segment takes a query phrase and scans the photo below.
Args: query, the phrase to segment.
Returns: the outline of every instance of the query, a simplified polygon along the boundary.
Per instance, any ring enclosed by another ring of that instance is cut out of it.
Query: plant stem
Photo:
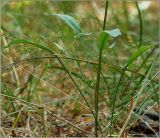
[[[140,27],[139,41],[139,47],[141,47],[142,41],[142,37],[143,29],[142,18],[140,9],[138,5],[138,2],[136,0],[136,5],[138,12],[139,19]]]
[[[103,30],[105,30],[106,24],[107,15],[108,7],[108,1],[106,1],[105,9],[105,13],[103,25]]]
[[[98,107],[99,99],[98,101],[99,93],[99,89],[100,77],[101,67],[102,53],[103,50],[101,48],[99,55],[98,67],[97,72],[97,80],[96,84],[95,99],[95,136],[98,137],[98,120],[99,122],[98,117],[99,112]],[[108,1],[106,1],[105,10],[104,20],[103,25],[103,30],[105,30],[106,22],[107,15],[108,5]]]

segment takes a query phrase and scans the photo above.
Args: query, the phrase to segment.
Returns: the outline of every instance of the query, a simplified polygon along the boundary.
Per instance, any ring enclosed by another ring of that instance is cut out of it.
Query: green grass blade
[[[132,53],[127,62],[127,66],[129,66],[132,62],[133,64],[133,60],[134,61],[140,56],[145,53],[145,52],[151,48],[154,48],[151,46],[144,46],[142,47],[141,47],[137,50]]]
[[[139,20],[140,31],[139,36],[139,46],[140,48],[142,44],[142,40],[143,30],[142,18],[140,9],[137,1],[136,2],[136,7],[138,12]]]
[[[4,47],[7,48],[8,48],[12,46],[12,45],[19,44],[30,44],[37,47],[49,52],[53,54],[55,53],[49,48],[43,45],[35,43],[29,40],[23,39],[14,39],[16,40],[12,40],[7,46]]]

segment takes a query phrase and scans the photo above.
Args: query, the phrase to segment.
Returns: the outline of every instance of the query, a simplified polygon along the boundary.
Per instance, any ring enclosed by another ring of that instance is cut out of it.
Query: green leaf
[[[63,14],[50,14],[44,13],[47,15],[57,16],[58,17],[64,21],[64,23],[65,23],[77,34],[75,35],[81,36],[81,32],[82,33],[79,25],[75,19],[71,16]]]
[[[121,35],[121,33],[119,29],[117,27],[116,29],[110,30],[104,30],[103,32],[113,37],[117,37],[117,36]]]
[[[121,35],[121,33],[119,29],[117,27],[116,29],[110,30],[105,30],[103,31],[99,34],[97,42],[98,44],[99,49],[102,50],[104,46],[106,38],[110,36],[113,37],[119,37],[117,36]]]
[[[128,67],[134,60],[135,60],[140,56],[145,53],[148,49],[153,48],[152,46],[143,46],[141,47],[132,53],[127,62]]]

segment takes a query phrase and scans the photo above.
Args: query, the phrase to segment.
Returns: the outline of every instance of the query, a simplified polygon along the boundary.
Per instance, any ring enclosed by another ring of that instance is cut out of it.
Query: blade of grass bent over
[[[39,44],[33,42],[25,39],[17,39],[12,41],[6,46],[4,47],[6,48],[12,46],[14,44],[30,44],[46,51],[54,55],[55,55],[53,51],[51,50],[53,49],[51,49],[46,46]],[[61,60],[58,56],[57,54],[56,57],[59,62],[62,66],[70,78],[73,82],[76,87],[85,101],[90,110],[93,115],[94,117],[95,115],[90,105],[82,92],[77,84],[68,70]]]
[[[17,61],[14,62],[4,66],[2,66],[2,73],[6,71],[15,64],[18,64],[22,62],[33,60],[37,60],[40,59],[38,60],[45,58],[56,58],[55,55],[57,55],[59,58],[64,59],[70,60],[74,60],[86,63],[88,62],[93,65],[98,65],[98,63],[93,61],[89,61],[82,59],[75,58],[66,56],[62,56],[58,54],[55,54],[52,56],[46,56],[38,57],[28,58]],[[121,73],[123,72],[123,68],[120,66],[119,66],[104,64],[103,63],[101,64],[107,67],[111,68],[116,71],[120,73]],[[142,77],[145,77],[146,75],[140,73],[127,68],[126,71],[130,72]],[[152,82],[157,83],[159,83],[155,80],[152,80]],[[128,77],[127,73],[126,76],[127,77]],[[149,78],[148,78],[149,80],[151,79]]]

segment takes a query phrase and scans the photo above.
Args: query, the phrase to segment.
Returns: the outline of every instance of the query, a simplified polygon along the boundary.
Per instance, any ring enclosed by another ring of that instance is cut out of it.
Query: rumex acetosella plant
[[[120,53],[116,54],[116,50],[122,49],[121,45],[118,47],[112,49],[111,47],[113,46],[115,41],[120,37],[120,39],[125,36],[120,36],[122,31],[124,35],[125,35],[124,31],[119,24],[115,22],[118,25],[114,25],[111,27],[106,27],[107,19],[108,1],[106,1],[105,11],[103,23],[103,26],[101,26],[101,30],[94,37],[94,41],[91,45],[96,42],[95,46],[97,51],[92,51],[98,55],[96,56],[92,55],[92,57],[95,61],[88,60],[87,54],[89,55],[91,53],[85,49],[87,44],[85,44],[85,40],[90,33],[83,32],[81,27],[74,17],[68,14],[54,13],[45,12],[43,15],[46,19],[50,18],[61,22],[66,25],[65,29],[75,33],[75,37],[71,39],[76,39],[76,44],[80,45],[83,50],[79,52],[78,48],[73,47],[74,51],[66,51],[57,44],[57,47],[63,51],[68,56],[63,56],[57,53],[54,48],[53,45],[49,45],[44,42],[38,42],[34,40],[28,39],[19,39],[15,38],[11,40],[9,44],[7,44],[5,48],[12,48],[13,45],[21,47],[31,46],[32,48],[41,49],[44,55],[48,52],[50,56],[44,58],[54,59],[55,62],[51,64],[51,59],[49,65],[48,64],[44,70],[45,73],[48,66],[56,68],[59,72],[63,71],[67,74],[72,84],[77,89],[79,93],[76,93],[76,98],[71,97],[75,102],[79,94],[85,104],[84,104],[87,108],[87,112],[89,111],[94,119],[94,123],[93,127],[94,129],[93,133],[96,137],[101,136],[106,136],[119,133],[120,131],[119,137],[123,134],[124,130],[128,129],[128,122],[134,117],[134,113],[132,112],[139,102],[144,90],[146,90],[148,93],[145,93],[146,99],[140,103],[139,108],[144,108],[147,102],[151,102],[150,97],[154,95],[158,97],[156,92],[157,88],[157,82],[154,80],[158,73],[157,73],[151,77],[150,74],[154,68],[158,55],[151,61],[150,56],[156,51],[157,47],[150,46],[144,46],[142,39],[143,27],[141,13],[137,2],[134,3],[137,8],[137,11],[139,19],[139,33],[137,49],[132,50],[132,46],[127,46],[128,53],[122,58],[125,58],[125,62],[120,62],[123,55],[117,56]],[[106,112],[110,114],[103,120],[101,120],[101,110],[100,106],[102,101],[104,102],[107,108]],[[83,69],[84,66],[79,62],[83,62],[87,68],[92,74],[90,78],[85,78],[85,72]],[[74,65],[76,62],[76,67],[79,67],[77,72],[72,71],[68,63],[72,60]],[[139,63],[142,59],[142,64],[134,70],[135,62]],[[110,59],[110,55],[113,51],[112,59],[113,59],[113,64],[110,64],[112,61],[104,61]],[[78,52],[82,55],[82,57],[87,59],[87,60],[81,59],[76,55]],[[122,120],[123,113],[128,117],[125,120],[125,124]],[[28,102],[31,102],[30,98],[32,94],[28,92]],[[107,70],[103,70],[107,64],[110,68]],[[77,56],[76,58],[69,56],[69,52],[73,55]],[[72,41],[69,36],[65,36],[67,40]],[[119,64],[115,65],[115,60],[120,61]],[[119,129],[119,126],[122,126],[122,129]],[[58,66],[57,65],[53,64],[58,62]],[[66,43],[66,47],[70,47]],[[156,102],[158,102],[158,98],[156,98]],[[113,44],[110,41],[114,40]],[[151,95],[148,94],[151,90]],[[116,127],[120,130],[115,130]],[[59,23],[55,25],[60,26]],[[118,28],[113,26],[120,26]],[[84,84],[83,87],[80,83]],[[121,43],[123,44],[126,46],[122,41]],[[147,61],[149,59],[151,63]],[[12,99],[10,103],[13,103]],[[103,58],[106,56],[108,58]],[[39,57],[42,59],[44,57]],[[58,41],[59,37],[56,41]],[[39,58],[35,58],[34,60]],[[35,92],[33,89],[33,93]]]
[[[97,81],[95,91],[95,109],[92,109],[90,105],[85,97],[83,93],[76,82],[72,76],[69,71],[61,60],[57,55],[56,57],[57,59],[71,79],[85,101],[95,119],[95,128],[96,136],[98,136],[98,129],[99,125],[98,120],[98,113],[99,115],[98,107],[99,99],[98,101],[99,93],[99,85],[100,81],[101,63],[103,49],[109,38],[110,37],[117,37],[122,34],[121,33],[119,29],[114,29],[112,30],[105,30],[99,33],[97,40],[97,44],[99,51],[99,57],[97,71]],[[47,15],[57,16],[58,17],[64,21],[76,34],[78,38],[81,38],[82,35],[86,35],[82,33],[79,25],[76,20],[72,17],[68,15],[60,14],[48,14],[44,13]],[[17,44],[21,44],[21,43],[25,44],[29,44],[33,46],[35,46],[46,51],[51,53],[51,54],[55,55],[54,51],[46,46],[44,45],[38,44],[29,40],[21,39],[17,39],[19,40],[14,40],[5,47],[6,48],[7,48],[13,45]],[[109,45],[108,43],[107,45]]]

